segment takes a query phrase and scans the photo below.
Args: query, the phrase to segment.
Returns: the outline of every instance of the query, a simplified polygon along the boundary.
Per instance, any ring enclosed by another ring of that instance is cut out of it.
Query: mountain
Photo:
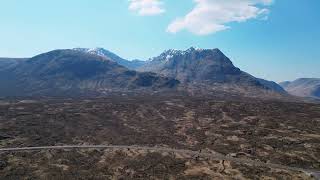
[[[291,82],[289,81],[283,81],[285,82],[280,82],[279,85],[285,89]]]
[[[255,87],[253,88],[268,90],[280,93],[285,93],[285,90],[280,86],[274,82],[256,78],[234,66],[230,59],[223,54],[219,49],[200,49],[190,48],[184,51],[180,50],[168,50],[146,62],[142,67],[138,68],[139,71],[146,72],[154,72],[169,77],[174,78],[180,81],[184,84],[199,84],[209,86],[227,86],[225,85],[241,87]]]
[[[25,60],[27,60],[27,58],[0,58],[0,70],[9,69],[15,66],[19,63]]]
[[[305,97],[317,98],[320,99],[320,78],[301,78],[291,82],[290,81],[286,81],[279,84],[289,93],[296,96]]]
[[[122,58],[115,54],[105,49],[101,48],[96,48],[92,49],[86,48],[76,48],[72,49],[75,50],[88,53],[97,55],[108,58],[109,59],[115,62],[116,62],[121,65],[127,67],[127,68],[132,70],[136,69],[141,66],[144,65],[145,61],[138,60],[134,60],[130,61]]]
[[[129,61],[121,58],[115,54],[101,48],[91,49],[77,49],[55,50],[50,52],[41,54],[32,58],[22,60],[12,59],[3,59],[0,62],[0,96],[11,96],[42,95],[46,96],[102,94],[114,92],[149,92],[175,89],[188,92],[194,94],[224,94],[247,95],[254,97],[271,96],[271,97],[287,93],[283,88],[274,82],[256,78],[234,66],[230,59],[223,54],[219,49],[199,49],[191,48],[185,51],[177,50],[168,50],[159,55],[145,62],[137,60]],[[130,70],[128,66],[134,69],[136,68],[140,71]]]
[[[114,91],[141,91],[169,89],[175,88],[179,83],[178,81],[171,78],[163,77],[159,76],[154,73],[142,73],[127,69],[127,68],[120,65],[105,57],[73,50],[56,50],[39,55],[19,63],[15,66],[0,71],[0,81],[1,85],[0,90],[0,95],[11,96],[16,95],[20,96],[31,95],[58,95],[95,94],[99,94]]]
[[[285,94],[287,93],[285,89],[283,88],[282,87],[282,86],[273,81],[263,80],[265,79],[256,78],[261,84],[277,92],[279,92]]]

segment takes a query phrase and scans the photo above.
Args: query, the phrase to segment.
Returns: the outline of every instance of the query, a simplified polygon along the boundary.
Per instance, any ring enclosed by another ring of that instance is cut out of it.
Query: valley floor
[[[270,178],[279,179],[313,179],[308,173],[293,169],[320,170],[320,105],[308,103],[271,101],[252,99],[224,99],[211,97],[161,96],[146,96],[144,97],[114,97],[94,99],[63,100],[59,99],[25,100],[0,100],[0,148],[77,145],[110,145],[148,147],[191,150],[195,152],[219,154],[230,159],[216,159],[179,152],[166,152],[149,149],[126,148],[118,149],[40,149],[32,151],[5,152],[0,150],[0,179],[18,179],[22,177],[28,179],[159,179],[266,179]],[[267,167],[262,165],[249,163],[245,160],[260,162],[264,164],[276,164],[294,168],[290,169]],[[241,162],[233,161],[232,158],[245,159]]]

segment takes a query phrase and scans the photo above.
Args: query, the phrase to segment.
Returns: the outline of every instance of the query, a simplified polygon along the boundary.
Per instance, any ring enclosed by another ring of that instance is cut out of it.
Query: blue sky
[[[103,47],[127,59],[146,59],[157,55],[166,49],[186,49],[192,46],[203,48],[219,48],[233,61],[235,65],[255,76],[276,81],[291,80],[301,77],[320,77],[320,14],[319,10],[320,0],[266,0],[147,0],[67,0],[57,0],[53,1],[39,0],[0,0],[0,57],[30,57],[40,53],[56,49],[79,47]]]

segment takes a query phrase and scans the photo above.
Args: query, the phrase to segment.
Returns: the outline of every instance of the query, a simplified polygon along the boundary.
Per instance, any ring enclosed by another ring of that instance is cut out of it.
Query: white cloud
[[[137,12],[140,15],[144,16],[148,16],[157,15],[165,12],[165,10],[163,7],[163,2],[158,0],[128,0],[130,1],[129,10]]]
[[[268,6],[272,4],[273,0],[193,0],[196,4],[192,11],[188,13],[185,17],[175,19],[168,27],[166,31],[172,33],[176,33],[183,30],[187,30],[195,34],[200,35],[206,35],[231,28],[226,24],[233,22],[242,22],[246,21],[250,19],[266,19],[269,12]]]

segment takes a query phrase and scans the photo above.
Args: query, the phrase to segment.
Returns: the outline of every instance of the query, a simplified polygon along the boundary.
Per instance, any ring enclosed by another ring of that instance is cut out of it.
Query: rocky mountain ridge
[[[98,94],[115,91],[119,92],[132,91],[154,90],[173,89],[180,83],[176,80],[170,78],[158,76],[157,74],[148,72],[146,73],[142,73],[130,70],[105,57],[67,49],[65,50],[56,50],[33,57],[11,68],[1,71],[0,72],[1,77],[0,82],[2,85],[0,89],[0,94],[9,96],[18,95],[16,96],[29,95],[35,96],[44,95],[65,95],[88,94]]]

